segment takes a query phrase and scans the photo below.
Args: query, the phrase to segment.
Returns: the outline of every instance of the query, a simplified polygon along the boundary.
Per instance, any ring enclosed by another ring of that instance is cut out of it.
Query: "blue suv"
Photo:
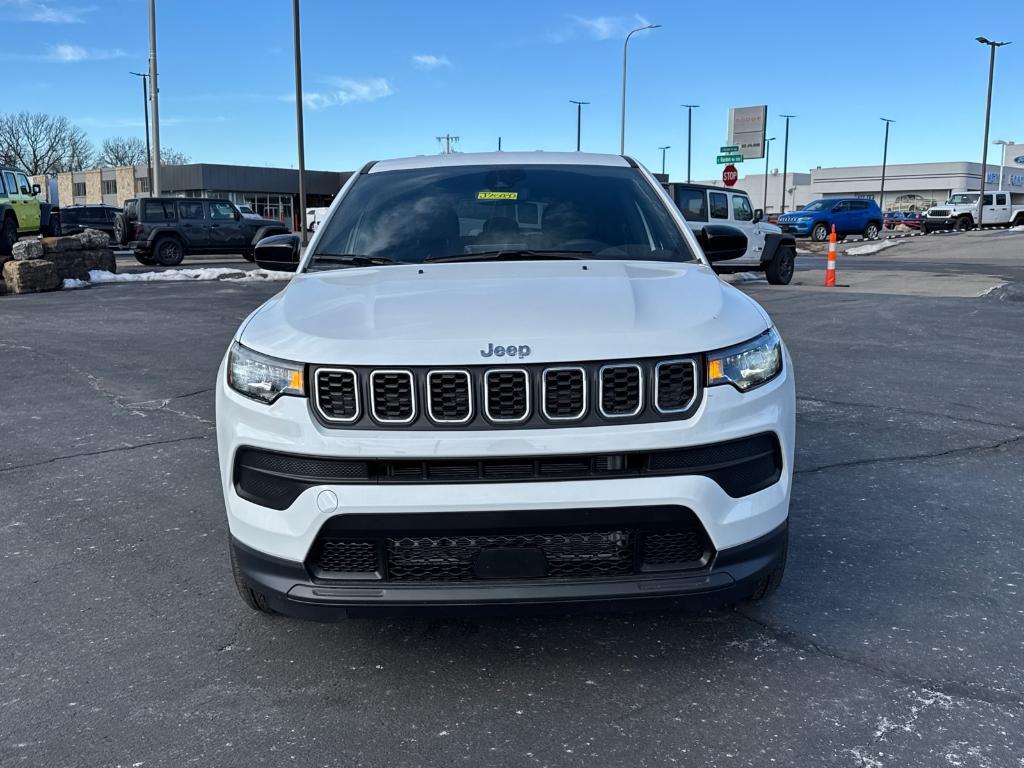
[[[834,224],[839,240],[848,235],[862,235],[865,239],[875,240],[882,228],[883,215],[877,203],[873,199],[857,198],[827,198],[812,202],[801,210],[785,214],[778,218],[777,225],[785,232],[800,236],[810,236],[812,240],[819,242],[827,240]]]

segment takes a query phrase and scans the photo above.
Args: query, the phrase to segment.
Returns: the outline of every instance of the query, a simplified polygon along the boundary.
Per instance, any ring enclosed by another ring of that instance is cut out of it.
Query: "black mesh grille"
[[[547,578],[562,579],[584,579],[630,574],[634,569],[634,552],[631,533],[622,531],[600,532],[532,533],[387,538],[388,580],[395,582],[432,582],[473,581],[479,578],[474,566],[476,556],[485,548],[526,548],[540,550],[547,561]]]
[[[428,374],[428,382],[430,397],[429,407],[430,417],[439,422],[466,422],[471,416],[471,385],[468,372],[459,371],[433,371]]]
[[[487,406],[487,416],[493,421],[519,421],[527,418],[529,409],[528,380],[527,374],[520,370],[492,370],[485,374]]]
[[[635,365],[605,366],[600,373],[601,383],[601,404],[603,413],[608,416],[626,416],[634,414],[639,410],[641,403],[641,375],[639,367]]]
[[[563,368],[544,371],[543,375],[544,391],[544,414],[550,418],[559,419],[573,419],[581,417],[585,411],[585,374],[582,368]]]
[[[376,544],[372,542],[322,540],[317,545],[317,549],[314,559],[317,571],[323,574],[337,577],[343,574],[357,574],[378,576],[379,563]]]
[[[705,545],[702,537],[696,529],[676,532],[650,533],[644,535],[642,553],[642,561],[645,566],[657,566],[698,563],[703,559],[705,552]]]
[[[330,420],[352,421],[359,416],[358,385],[355,373],[351,371],[321,369],[316,372],[316,402],[322,414]]]
[[[694,395],[695,389],[695,365],[689,361],[673,361],[660,364],[657,368],[657,408],[664,412],[683,410],[688,406]]]
[[[373,398],[373,415],[378,421],[389,422],[404,422],[411,421],[415,414],[415,408],[412,373],[404,371],[375,371],[370,378]]]

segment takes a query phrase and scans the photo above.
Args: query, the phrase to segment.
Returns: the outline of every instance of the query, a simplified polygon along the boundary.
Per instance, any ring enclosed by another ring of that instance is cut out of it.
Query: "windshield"
[[[978,194],[956,194],[951,196],[947,202],[947,204],[976,204],[979,196]]]
[[[836,201],[832,200],[819,200],[811,203],[800,210],[805,211],[815,211],[830,210],[835,205]]]
[[[359,178],[326,225],[307,269],[334,269],[349,266],[367,266],[367,258],[379,263],[418,263],[442,259],[473,260],[477,257],[518,254],[526,259],[571,255],[583,258],[648,260],[682,262],[697,261],[660,197],[636,169],[598,166],[503,165],[430,168],[370,173]]]

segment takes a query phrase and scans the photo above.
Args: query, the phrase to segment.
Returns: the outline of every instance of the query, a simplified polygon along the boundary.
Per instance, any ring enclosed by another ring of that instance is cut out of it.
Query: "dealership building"
[[[816,168],[806,173],[787,173],[784,184],[780,170],[774,169],[768,173],[766,203],[764,173],[747,174],[737,181],[736,188],[747,192],[754,207],[773,212],[780,211],[784,190],[786,210],[794,210],[814,200],[829,197],[857,197],[879,199],[882,179],[882,165]],[[960,161],[906,164],[890,164],[886,166],[884,200],[880,201],[882,209],[921,209],[944,202],[950,194],[980,190],[982,166],[979,162]],[[985,189],[1010,191],[1013,201],[1024,203],[1024,145],[1007,146],[1005,166],[1000,166],[998,155],[987,167]],[[717,179],[701,183],[722,185],[722,181]],[[756,160],[738,166],[742,174],[744,165],[756,165]]]
[[[226,198],[238,204],[248,204],[258,214],[287,223],[294,229],[298,229],[298,171],[294,169],[198,163],[162,166],[160,170],[161,194],[170,196]],[[63,206],[85,204],[105,204],[121,207],[127,199],[149,196],[148,167],[139,165],[57,173],[57,204]],[[305,175],[306,207],[327,206],[352,173],[306,170]]]

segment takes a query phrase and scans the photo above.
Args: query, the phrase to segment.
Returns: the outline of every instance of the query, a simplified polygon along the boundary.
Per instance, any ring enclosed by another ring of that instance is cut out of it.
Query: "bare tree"
[[[112,167],[145,165],[148,163],[146,142],[138,137],[130,137],[114,136],[103,141],[102,147],[97,160],[99,165]],[[161,147],[162,165],[180,165],[188,163],[190,159],[187,155],[167,147]]]
[[[70,122],[66,117],[38,113],[21,112],[0,115],[0,161],[21,168],[31,175],[52,174],[63,171],[80,170],[91,165],[94,150],[84,131]]]

